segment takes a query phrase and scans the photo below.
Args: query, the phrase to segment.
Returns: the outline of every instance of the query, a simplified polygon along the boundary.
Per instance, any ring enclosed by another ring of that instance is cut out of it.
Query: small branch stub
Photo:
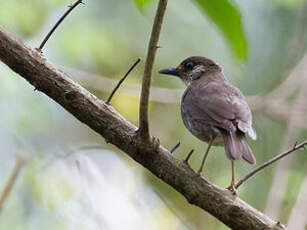
[[[180,142],[178,142],[170,151],[171,154],[173,154],[180,145]]]
[[[191,157],[194,152],[194,149],[192,149],[189,153],[184,161],[187,165],[189,162],[190,157]]]
[[[106,102],[106,104],[110,104],[110,102],[112,98],[121,85],[127,77],[136,66],[141,60],[139,57],[136,62],[132,65],[122,79],[120,79],[120,80],[116,86],[112,91]]]

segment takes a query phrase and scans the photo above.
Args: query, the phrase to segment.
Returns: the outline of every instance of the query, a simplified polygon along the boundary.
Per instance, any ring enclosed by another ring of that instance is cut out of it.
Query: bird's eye
[[[194,66],[194,62],[188,62],[184,64],[184,68],[187,69],[192,69]]]

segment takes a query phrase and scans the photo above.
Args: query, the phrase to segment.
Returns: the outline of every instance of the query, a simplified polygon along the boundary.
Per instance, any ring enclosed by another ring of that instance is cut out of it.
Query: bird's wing
[[[193,105],[197,112],[196,116],[200,118],[200,120],[202,116],[204,120],[210,120],[215,123],[213,125],[226,130],[231,131],[238,129],[245,133],[249,133],[251,137],[256,136],[252,134],[253,130],[251,124],[251,112],[249,107],[244,97],[240,91],[226,82],[211,82],[205,85],[197,87],[192,90],[189,90],[189,103]]]

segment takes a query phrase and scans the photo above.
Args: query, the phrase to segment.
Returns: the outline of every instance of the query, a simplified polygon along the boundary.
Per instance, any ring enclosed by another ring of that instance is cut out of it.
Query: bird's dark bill
[[[179,76],[179,74],[176,68],[165,68],[167,69],[163,69],[159,71],[160,74],[164,74],[169,75]]]

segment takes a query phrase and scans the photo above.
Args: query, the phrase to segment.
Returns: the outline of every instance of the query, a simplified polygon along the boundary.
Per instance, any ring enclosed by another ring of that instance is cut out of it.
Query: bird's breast
[[[203,141],[208,142],[214,138],[215,138],[214,145],[221,145],[223,144],[223,140],[220,132],[219,129],[208,123],[206,121],[205,116],[203,120],[198,114],[197,107],[194,107],[193,104],[188,104],[183,101],[181,105],[181,114],[183,122],[185,126],[194,136]]]

